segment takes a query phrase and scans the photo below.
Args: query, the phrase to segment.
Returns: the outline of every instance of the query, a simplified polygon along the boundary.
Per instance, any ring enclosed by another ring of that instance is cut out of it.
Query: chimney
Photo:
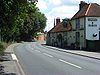
[[[60,18],[58,16],[56,19],[56,25],[60,23]]]
[[[84,6],[85,5],[86,5],[88,4],[84,1],[80,1],[79,8],[80,11]]]

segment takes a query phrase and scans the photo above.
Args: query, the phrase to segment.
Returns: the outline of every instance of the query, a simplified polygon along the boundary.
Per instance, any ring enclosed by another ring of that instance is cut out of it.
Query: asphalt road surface
[[[17,56],[19,60],[19,62],[21,65],[26,75],[100,75],[100,60],[98,60],[86,57],[76,55],[62,52],[47,48],[39,43],[37,42],[29,42],[31,43],[25,42],[27,43],[22,43],[15,47],[14,48],[15,53]]]

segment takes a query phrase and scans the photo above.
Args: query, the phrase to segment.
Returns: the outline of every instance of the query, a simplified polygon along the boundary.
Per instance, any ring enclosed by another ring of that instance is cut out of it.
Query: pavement
[[[4,65],[4,73],[6,73],[8,75],[24,75],[24,74],[20,65],[17,59],[15,60],[13,56],[11,55],[15,55],[13,49],[13,48],[19,44],[13,44],[9,46],[8,46],[5,51],[5,55],[3,57],[7,58],[7,59],[1,62],[0,63],[3,67]],[[4,75],[2,74],[0,74],[0,75]]]
[[[49,48],[63,52],[69,53],[82,56],[91,58],[100,60],[100,52],[92,52],[80,50],[68,50],[55,47],[44,45],[45,47]]]

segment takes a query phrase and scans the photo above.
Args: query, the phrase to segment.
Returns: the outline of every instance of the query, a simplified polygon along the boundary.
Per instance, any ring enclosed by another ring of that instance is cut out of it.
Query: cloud
[[[96,3],[100,5],[100,0],[74,0],[77,1],[79,3],[81,2],[79,1],[84,1],[88,3]]]
[[[63,2],[60,0],[49,0],[49,3],[56,6],[61,4]]]
[[[40,11],[43,11],[47,9],[47,3],[43,0],[38,0],[37,7],[39,7]]]
[[[53,28],[54,24],[54,18],[60,17],[60,19],[67,18],[71,18],[73,15],[74,17],[74,15],[78,10],[78,6],[67,6],[63,5],[58,7],[53,8],[50,12],[45,14],[48,19],[47,24],[46,30],[51,30],[49,29]]]
[[[75,14],[79,9],[79,7],[80,1],[84,1],[88,3],[88,1],[91,3],[96,3],[100,4],[100,1],[98,0],[39,0],[38,3],[38,5],[37,5],[39,8],[41,12],[43,12],[46,16],[48,20],[47,21],[47,26],[45,30],[50,30],[53,26],[54,22],[54,18],[59,17],[62,19],[68,17],[66,18],[70,18],[75,15]]]
[[[92,0],[93,3],[98,3],[100,6],[100,0]],[[90,2],[91,2],[91,1],[90,0]]]
[[[49,13],[46,14],[48,15],[52,15],[56,17],[60,17],[64,14],[66,14],[67,16],[66,17],[68,16],[68,18],[72,17],[74,15],[71,16],[67,15],[68,14],[74,14],[76,10],[77,11],[78,11],[78,7],[76,6],[67,6],[63,5],[63,6],[56,7],[52,9]],[[64,17],[64,16],[63,15],[63,17]]]
[[[54,27],[54,19],[55,17],[51,15],[48,15],[47,18],[48,18],[47,23],[47,27],[46,25],[45,31],[48,31]]]

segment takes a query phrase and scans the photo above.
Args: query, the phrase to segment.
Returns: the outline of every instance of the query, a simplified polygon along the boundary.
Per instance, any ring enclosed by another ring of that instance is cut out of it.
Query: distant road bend
[[[15,53],[17,56],[19,60],[19,62],[21,65],[26,75],[100,75],[100,60],[98,60],[86,57],[76,55],[62,52],[47,48],[46,47],[41,45],[41,43],[37,42],[25,42],[20,44],[14,48]]]

